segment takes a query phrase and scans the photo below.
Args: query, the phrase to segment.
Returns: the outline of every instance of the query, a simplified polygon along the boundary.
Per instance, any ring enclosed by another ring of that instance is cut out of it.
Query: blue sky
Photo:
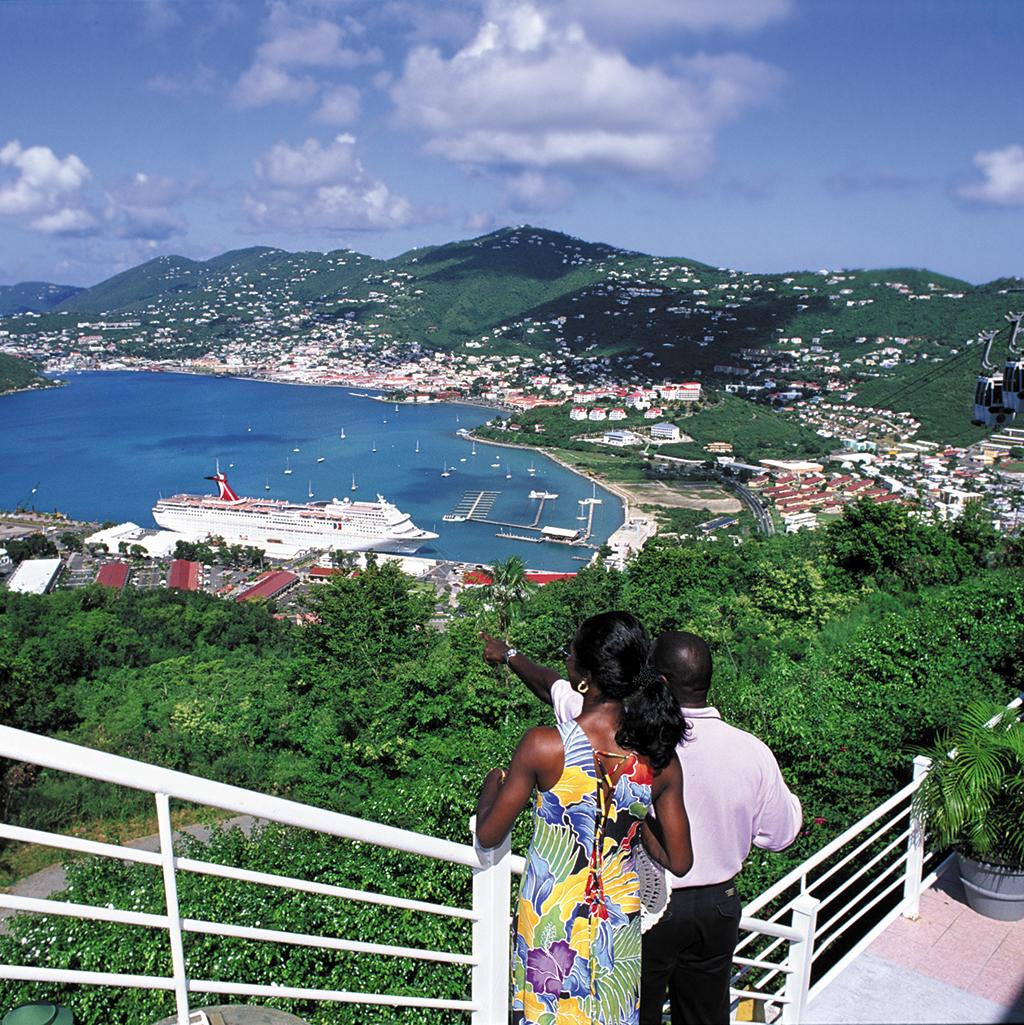
[[[481,233],[504,224],[531,223],[616,245],[754,271],[916,265],[976,282],[1024,273],[1024,66],[1020,51],[1024,14],[1020,0],[429,0],[0,0],[0,284],[39,279],[86,286],[159,254],[178,253],[198,259],[252,244],[319,250],[349,247],[380,256]]]

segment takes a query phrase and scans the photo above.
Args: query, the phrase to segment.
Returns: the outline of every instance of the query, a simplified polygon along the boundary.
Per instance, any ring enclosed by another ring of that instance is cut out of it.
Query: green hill
[[[31,361],[0,353],[0,395],[10,391],[19,390],[35,386],[48,386],[51,382],[38,373],[38,368]]]
[[[228,252],[204,262],[166,255],[70,295],[45,312],[5,315],[2,326],[13,336],[72,338],[74,316],[125,323],[104,333],[123,355],[187,358],[247,348],[253,362],[275,357],[292,345],[322,344],[325,357],[341,345],[372,350],[394,345],[459,351],[469,344],[484,356],[531,355],[539,365],[568,367],[582,379],[601,374],[623,380],[680,378],[701,374],[704,381],[767,380],[782,391],[793,380],[811,381],[825,392],[853,393],[852,402],[908,412],[920,420],[925,436],[964,443],[981,435],[969,426],[978,349],[971,343],[981,329],[1003,326],[1005,313],[1020,300],[1016,278],[978,286],[924,269],[900,268],[759,274],[714,267],[692,259],[650,256],[526,225],[379,260],[351,250],[294,253],[262,246]],[[751,351],[769,354],[757,362]]]
[[[42,312],[52,308],[82,290],[75,286],[61,285],[44,282],[24,282],[14,285],[0,285],[0,316],[30,312]]]

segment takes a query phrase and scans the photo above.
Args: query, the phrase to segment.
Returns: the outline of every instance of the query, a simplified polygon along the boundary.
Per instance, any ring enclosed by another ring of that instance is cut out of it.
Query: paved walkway
[[[896,919],[880,937],[811,1003],[803,1020],[808,1025],[838,1025],[908,1023],[1024,1023],[1024,921],[1000,922],[980,916],[967,907],[956,867],[952,867],[921,900],[919,920]]]

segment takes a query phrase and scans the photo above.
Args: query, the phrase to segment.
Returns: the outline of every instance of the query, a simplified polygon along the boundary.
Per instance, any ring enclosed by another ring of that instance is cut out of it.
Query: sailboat
[[[536,469],[532,462],[529,467],[527,472],[530,476],[534,476],[536,473]]]
[[[290,468],[289,457],[286,457],[286,466],[283,472],[286,475],[291,475],[294,471]]]
[[[504,478],[509,479],[513,478],[511,473],[510,468],[506,467],[506,473]]]
[[[376,447],[375,440],[372,443],[371,453],[376,453],[377,449]]]
[[[355,475],[353,473],[352,477],[352,481],[350,490],[354,492],[357,490]]]
[[[415,444],[415,453],[419,455],[420,449],[420,444],[418,438]]]
[[[473,441],[471,448],[471,454],[472,456],[476,456],[477,452],[476,453],[475,441]]]
[[[397,412],[399,411],[399,407],[397,403],[395,403],[394,407],[394,411]]]
[[[326,458],[322,454],[318,444],[318,454],[316,460],[317,464],[324,462]]]
[[[444,468],[441,474],[442,477],[449,477],[452,471],[448,467],[446,461],[444,463]]]
[[[296,453],[300,452],[300,447],[296,444],[292,451]]]
[[[339,438],[341,440],[345,440],[346,437],[344,427],[342,427],[340,431]]]
[[[251,432],[252,430],[251,424],[247,425],[247,432]]]
[[[311,484],[311,479],[308,483],[307,494],[307,498],[312,499],[314,495]]]
[[[265,486],[265,490],[267,491],[271,490],[271,487],[269,481],[269,476],[267,476]]]

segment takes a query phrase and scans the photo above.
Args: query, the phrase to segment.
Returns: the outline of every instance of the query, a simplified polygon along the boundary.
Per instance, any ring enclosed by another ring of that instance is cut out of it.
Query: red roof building
[[[120,562],[110,562],[103,565],[97,574],[95,582],[100,585],[118,590],[122,590],[127,583],[130,572],[130,567],[128,563]]]
[[[525,574],[526,581],[541,586],[554,581],[570,579],[574,578],[576,574],[572,572],[559,573],[555,572],[529,572]]]
[[[282,570],[266,572],[252,585],[236,596],[236,602],[259,599],[272,599],[283,593],[296,584],[299,578],[296,574]]]
[[[168,587],[188,591],[198,591],[201,578],[201,563],[193,561],[177,559],[172,561],[168,577]]]

